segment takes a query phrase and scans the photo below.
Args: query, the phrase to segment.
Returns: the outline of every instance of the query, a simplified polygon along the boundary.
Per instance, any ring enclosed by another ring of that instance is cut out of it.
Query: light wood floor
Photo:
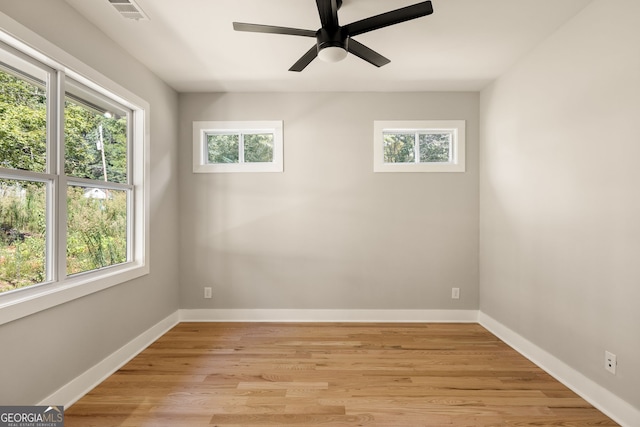
[[[66,411],[66,427],[114,426],[220,426],[408,426],[616,426],[614,422],[495,337],[477,324],[369,324],[181,323]]]

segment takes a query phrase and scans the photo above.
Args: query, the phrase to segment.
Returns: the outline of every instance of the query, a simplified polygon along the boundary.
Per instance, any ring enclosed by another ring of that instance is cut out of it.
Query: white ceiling
[[[432,0],[435,14],[358,36],[354,38],[390,59],[391,64],[377,68],[352,55],[340,63],[328,64],[316,59],[301,73],[288,72],[289,67],[314,44],[313,38],[232,31],[232,22],[236,21],[317,30],[320,26],[315,0],[135,0],[150,19],[146,21],[128,20],[120,16],[107,0],[65,0],[74,8],[179,92],[307,91],[477,91],[504,72],[519,59],[574,16],[593,0]],[[339,13],[340,24],[344,24],[419,2],[416,0],[344,0]]]

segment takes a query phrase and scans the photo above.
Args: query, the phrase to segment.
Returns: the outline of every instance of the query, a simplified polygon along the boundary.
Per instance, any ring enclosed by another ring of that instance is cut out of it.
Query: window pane
[[[212,164],[221,163],[239,163],[239,134],[207,134],[207,148],[208,150],[207,155],[208,163]]]
[[[72,96],[67,96],[65,103],[65,173],[70,176],[120,183],[127,183],[127,116],[111,112],[105,108],[94,106],[88,102],[85,103]]]
[[[127,191],[75,186],[69,186],[67,192],[68,221],[67,226],[67,275],[89,271],[126,262],[127,258]]]
[[[384,163],[411,163],[415,162],[415,154],[414,150],[415,138],[415,133],[408,134],[389,133],[384,133]]]
[[[244,150],[245,162],[273,162],[274,134],[244,134]]]
[[[46,115],[47,117],[45,83],[35,78],[28,78],[12,72],[0,62],[0,166],[6,168],[28,170],[38,172],[46,172]]]
[[[46,183],[22,181],[3,179],[0,182],[0,293],[46,281],[45,260],[46,236]]]
[[[437,133],[419,134],[420,162],[451,162],[451,151],[452,133],[445,133],[439,132]]]

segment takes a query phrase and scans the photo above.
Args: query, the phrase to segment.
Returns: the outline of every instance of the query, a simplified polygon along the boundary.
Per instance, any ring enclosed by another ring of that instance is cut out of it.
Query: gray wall
[[[181,212],[180,260],[182,308],[312,309],[478,309],[478,93],[283,93],[227,94],[180,94],[180,205],[186,208]],[[373,173],[373,120],[463,119],[467,121],[467,173]],[[203,120],[284,120],[284,174],[192,174],[192,122]],[[210,300],[203,299],[203,286],[213,286],[214,297]],[[451,301],[451,287],[461,287],[461,300]]]
[[[640,52],[638,48],[640,4],[637,0],[597,0],[481,94],[481,184],[480,309],[640,409],[640,311],[637,306],[640,298],[640,167]],[[603,369],[605,349],[618,355],[618,374],[614,377]]]
[[[0,326],[1,359],[0,382],[0,401],[3,405],[14,404],[35,404],[173,312],[178,309],[178,266],[176,249],[178,216],[177,189],[177,94],[61,0],[32,0],[26,1],[0,0],[0,11],[11,17],[149,102],[151,107],[151,273],[141,278],[4,325]]]

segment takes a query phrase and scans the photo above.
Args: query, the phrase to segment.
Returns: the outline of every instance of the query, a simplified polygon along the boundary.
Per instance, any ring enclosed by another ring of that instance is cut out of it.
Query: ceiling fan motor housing
[[[340,26],[336,28],[322,28],[316,32],[318,52],[328,47],[336,47],[344,49],[346,52],[348,49],[348,37]]]

